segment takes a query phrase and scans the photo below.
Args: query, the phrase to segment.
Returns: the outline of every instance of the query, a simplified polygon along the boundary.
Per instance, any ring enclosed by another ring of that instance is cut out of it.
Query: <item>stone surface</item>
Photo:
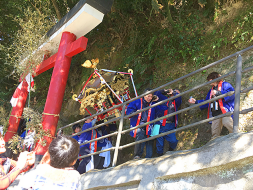
[[[253,189],[253,188],[249,182],[253,175],[253,145],[252,141],[253,137],[253,133],[241,133],[237,134],[231,134],[217,138],[209,142],[201,148],[184,151],[169,152],[163,156],[157,158],[136,160],[132,160],[125,163],[114,168],[109,168],[105,170],[96,170],[88,172],[82,175],[81,180],[81,186],[79,189],[132,189],[144,190],[151,189],[204,189],[241,189]]]
[[[248,190],[253,189],[253,185],[252,181],[253,177],[253,158],[247,158],[221,166],[209,168],[189,173],[184,173],[183,175],[167,176],[160,177],[155,179],[153,189],[159,190],[162,189],[171,189],[175,190],[180,189],[191,190],[196,189],[207,190],[220,189],[225,190],[240,189],[246,189]]]

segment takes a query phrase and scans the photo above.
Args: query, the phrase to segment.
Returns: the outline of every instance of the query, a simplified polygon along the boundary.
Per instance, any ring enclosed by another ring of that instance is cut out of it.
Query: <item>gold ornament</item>
[[[72,99],[76,101],[77,95],[75,93],[72,97]]]
[[[99,59],[97,57],[96,59],[92,59],[90,62],[90,60],[86,60],[81,66],[85,67],[86,68],[95,68],[95,70],[98,63],[99,63]]]

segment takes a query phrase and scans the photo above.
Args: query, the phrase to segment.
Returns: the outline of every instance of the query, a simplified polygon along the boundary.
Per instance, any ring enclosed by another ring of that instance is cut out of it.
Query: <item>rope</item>
[[[51,115],[55,117],[59,117],[61,115],[57,114],[52,114],[43,112],[42,114],[47,115]]]
[[[6,131],[9,132],[16,133],[18,132],[10,131]]]
[[[18,123],[18,119],[21,119],[22,117],[23,116],[10,115],[11,116],[15,117],[16,119],[16,123]]]

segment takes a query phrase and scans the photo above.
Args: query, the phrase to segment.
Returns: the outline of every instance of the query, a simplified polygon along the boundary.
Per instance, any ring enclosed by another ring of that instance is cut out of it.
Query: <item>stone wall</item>
[[[140,190],[157,189],[190,190],[207,189],[205,190],[222,189],[236,190],[241,189],[253,189],[253,183],[251,183],[253,176],[253,133],[240,133],[236,134],[231,134],[217,138],[209,142],[201,148],[190,150],[170,152],[160,157],[148,159],[132,160],[118,166],[99,171],[99,170],[90,171],[82,175],[81,180],[81,185],[80,189],[89,189],[126,190],[124,189],[132,190],[136,189]]]

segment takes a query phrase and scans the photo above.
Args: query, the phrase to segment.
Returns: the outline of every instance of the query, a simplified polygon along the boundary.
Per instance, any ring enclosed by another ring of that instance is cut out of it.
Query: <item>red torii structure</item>
[[[44,115],[42,125],[44,130],[50,130],[50,135],[54,136],[56,130],[63,99],[66,85],[70,66],[72,57],[77,54],[85,50],[87,45],[88,39],[84,37],[82,37],[75,41],[76,37],[73,33],[67,32],[63,32],[58,52],[54,63],[54,59],[42,62],[37,71],[40,72],[44,69],[54,67],[51,80],[44,110],[43,115]],[[46,151],[52,139],[48,137],[43,137],[48,141],[47,146],[44,147],[38,144],[36,150],[36,154],[43,155]]]
[[[67,80],[71,62],[73,56],[85,50],[87,45],[88,39],[83,36],[95,27],[102,22],[103,17],[111,8],[113,0],[81,0],[76,5],[66,16],[54,26],[47,34],[51,36],[50,40],[56,43],[58,38],[59,45],[58,52],[47,59],[37,66],[34,77],[54,67],[43,114],[43,118],[42,125],[44,130],[49,130],[51,135],[54,136],[55,134],[63,100]],[[17,131],[27,97],[28,92],[27,89],[28,85],[26,81],[23,81],[20,95],[18,99],[17,106],[12,109],[11,115],[9,121],[9,126],[4,138],[6,143]],[[48,144],[44,147],[37,143],[36,152],[37,155],[43,155],[47,151],[48,147],[52,140],[50,137],[44,137]],[[47,43],[41,48],[45,50],[52,49],[51,44]],[[81,25],[80,20],[85,28],[80,30]],[[76,36],[81,36],[81,37],[76,40]],[[78,27],[75,30],[74,27]]]

